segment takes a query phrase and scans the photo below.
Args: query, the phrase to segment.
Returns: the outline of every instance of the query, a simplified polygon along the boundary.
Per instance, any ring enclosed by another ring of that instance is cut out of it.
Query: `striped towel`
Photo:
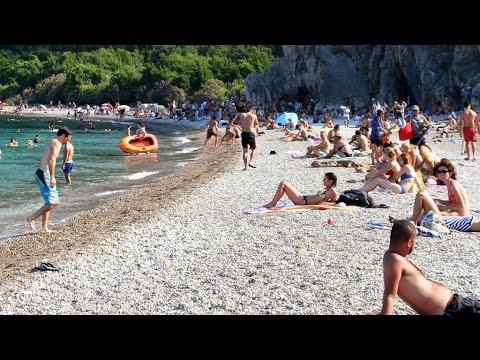
[[[465,216],[442,216],[443,219],[446,227],[454,230],[466,232],[470,230],[473,220],[473,216],[469,215]]]

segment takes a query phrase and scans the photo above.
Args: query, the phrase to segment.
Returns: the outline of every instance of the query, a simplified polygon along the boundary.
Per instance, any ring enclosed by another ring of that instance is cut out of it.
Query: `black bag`
[[[367,194],[359,190],[347,190],[342,193],[336,203],[344,202],[347,206],[351,205],[370,208],[375,207],[373,199]]]

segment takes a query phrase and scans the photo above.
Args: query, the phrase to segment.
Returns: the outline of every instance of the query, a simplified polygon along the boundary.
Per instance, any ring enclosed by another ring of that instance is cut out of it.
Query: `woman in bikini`
[[[346,140],[338,133],[335,136],[333,141],[334,145],[333,149],[326,155],[326,158],[329,158],[336,154],[337,154],[343,158],[344,157],[353,157],[353,152],[350,146]]]
[[[409,164],[407,158],[405,154],[401,154],[398,158],[397,161],[401,169],[388,179],[383,179],[379,177],[368,180],[366,182],[361,190],[367,193],[373,190],[377,187],[385,189],[390,190],[398,194],[403,194],[407,193],[412,192],[417,189],[415,169]]]
[[[416,196],[412,218],[413,221],[421,222],[424,216],[431,210],[435,211],[442,215],[456,216],[465,216],[469,215],[469,200],[465,190],[461,184],[457,180],[457,176],[454,167],[448,159],[444,158],[433,168],[434,175],[447,186],[448,200],[433,199],[427,191],[420,191]]]
[[[286,194],[289,199],[296,205],[315,205],[326,202],[334,204],[338,199],[340,195],[336,189],[337,179],[336,175],[330,172],[325,174],[323,181],[325,188],[324,192],[320,191],[314,195],[303,195],[290,184],[286,181],[282,180],[279,185],[278,189],[271,202],[264,206],[267,208],[271,208],[275,207],[278,201]]]
[[[396,173],[400,170],[400,166],[396,160],[396,155],[395,150],[391,147],[387,147],[383,149],[382,154],[380,158],[380,162],[374,165],[370,171],[366,174],[365,179],[368,180],[378,177],[384,179],[388,179],[392,177]]]
[[[320,140],[319,138],[320,143],[316,145],[307,147],[307,152],[304,157],[308,157],[311,156],[312,151],[314,155],[314,156],[318,157],[322,156],[320,152],[327,154],[329,150],[330,144],[330,143],[327,137],[327,131],[323,130],[320,134]]]

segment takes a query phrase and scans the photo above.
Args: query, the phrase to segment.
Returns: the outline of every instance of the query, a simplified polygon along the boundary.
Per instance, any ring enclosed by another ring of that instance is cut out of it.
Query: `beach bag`
[[[345,203],[347,206],[350,205],[370,208],[375,206],[372,198],[367,194],[359,190],[347,190],[342,193],[338,199],[337,204],[341,202]]]
[[[406,122],[406,124],[404,127],[400,128],[398,133],[399,137],[399,140],[402,141],[410,140],[411,139],[413,135],[413,131],[412,124],[411,122]]]

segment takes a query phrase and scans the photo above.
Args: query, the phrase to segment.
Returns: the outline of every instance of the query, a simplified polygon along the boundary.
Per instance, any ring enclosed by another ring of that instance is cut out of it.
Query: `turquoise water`
[[[156,135],[160,148],[157,154],[127,155],[118,148],[118,144],[123,135],[126,124],[112,122],[94,123],[96,128],[91,130],[88,134],[83,131],[84,127],[79,121],[63,120],[62,124],[70,127],[74,134],[71,143],[75,146],[73,182],[72,186],[67,186],[61,167],[63,159],[63,146],[56,167],[57,188],[60,196],[60,205],[52,212],[51,223],[57,223],[79,211],[85,210],[95,201],[100,202],[118,192],[131,191],[137,186],[180,169],[184,164],[198,156],[197,146],[193,145],[188,133],[179,129],[164,128],[160,125],[147,124],[147,130]],[[44,204],[34,179],[34,174],[39,165],[46,142],[56,136],[56,131],[48,130],[48,123],[57,121],[53,118],[36,118],[5,116],[0,116],[0,214],[0,239],[26,231],[25,217]],[[27,147],[27,141],[34,138],[35,134],[39,134],[41,141],[32,147]],[[6,146],[14,136],[20,145],[15,148]],[[105,126],[113,131],[109,134],[104,132]]]

